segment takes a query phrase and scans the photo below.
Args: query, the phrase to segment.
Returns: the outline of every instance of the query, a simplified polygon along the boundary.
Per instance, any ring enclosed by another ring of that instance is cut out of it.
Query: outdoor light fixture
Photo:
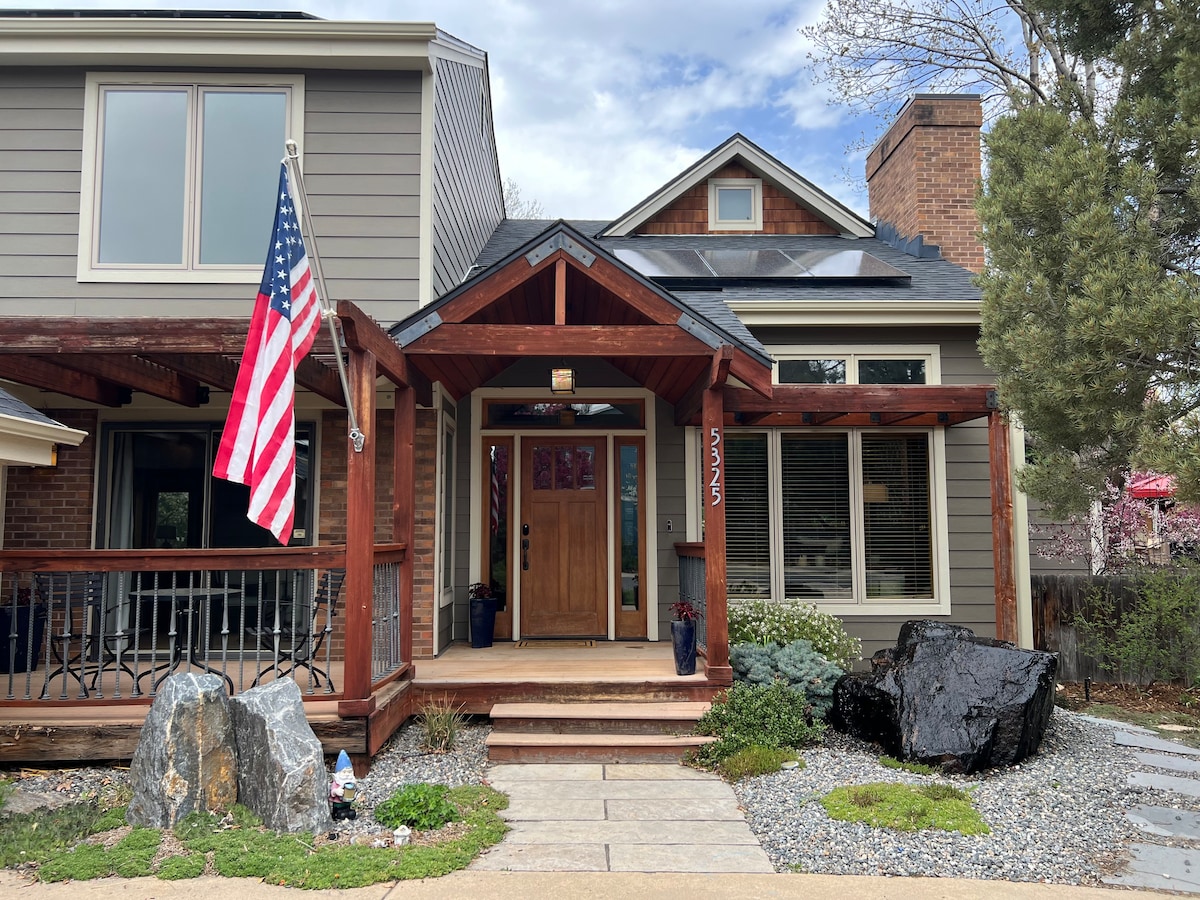
[[[571,368],[553,368],[551,371],[551,392],[556,395],[570,395],[575,393],[575,370]]]

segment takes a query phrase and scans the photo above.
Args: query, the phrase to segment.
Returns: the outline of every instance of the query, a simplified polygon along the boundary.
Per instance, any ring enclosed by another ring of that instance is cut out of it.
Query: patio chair
[[[103,634],[105,622],[104,592],[104,576],[101,572],[84,571],[80,572],[34,572],[33,577],[34,588],[39,600],[47,604],[47,616],[51,628],[59,630],[50,635],[49,646],[57,668],[48,671],[40,699],[49,699],[49,684],[56,676],[63,675],[63,681],[60,699],[66,699],[67,677],[73,678],[80,684],[80,699],[89,697],[89,687],[94,688],[100,670],[120,658],[111,641],[126,639],[126,633]],[[136,674],[121,660],[118,668],[134,678]],[[88,672],[90,662],[93,667],[90,687],[84,680]]]
[[[246,628],[247,633],[256,639],[261,649],[272,651],[272,664],[258,673],[250,686],[256,686],[268,673],[273,672],[276,678],[289,676],[300,668],[308,669],[313,679],[313,686],[325,683],[326,693],[333,693],[335,689],[328,672],[316,664],[317,657],[331,629],[345,575],[344,568],[334,568],[322,571],[317,579],[310,615],[297,622],[294,615],[289,615],[291,604],[269,601],[263,603],[260,624]]]

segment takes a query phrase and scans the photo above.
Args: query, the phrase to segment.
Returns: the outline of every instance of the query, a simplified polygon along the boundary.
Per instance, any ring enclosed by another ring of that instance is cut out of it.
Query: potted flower
[[[472,648],[482,648],[491,647],[493,643],[497,605],[491,586],[485,583],[473,583],[468,588],[468,594],[470,610],[470,635]]]
[[[697,642],[696,635],[696,623],[703,615],[690,601],[681,600],[671,604],[670,609],[674,617],[671,627],[673,650],[677,675],[695,675]]]

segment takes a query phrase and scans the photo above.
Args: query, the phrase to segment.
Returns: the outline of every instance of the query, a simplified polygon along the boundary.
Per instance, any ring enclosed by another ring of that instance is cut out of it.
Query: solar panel
[[[725,280],[881,279],[911,279],[908,274],[865,251],[836,249],[818,250],[760,248],[718,249],[665,249],[620,247],[614,251],[617,258],[650,279]]]

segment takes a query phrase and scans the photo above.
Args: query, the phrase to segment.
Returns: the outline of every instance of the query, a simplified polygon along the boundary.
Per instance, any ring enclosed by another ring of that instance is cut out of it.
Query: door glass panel
[[[576,449],[577,478],[575,488],[581,490],[595,490],[595,446],[581,446]]]
[[[487,577],[500,610],[505,609],[508,588],[507,567],[507,552],[509,537],[509,492],[510,448],[506,445],[487,446],[490,485]]]
[[[532,451],[532,482],[534,490],[551,490],[553,485],[552,470],[554,455],[553,448],[540,446],[535,446]]]
[[[621,608],[627,611],[638,610],[640,603],[639,597],[640,547],[639,534],[640,504],[639,465],[638,457],[639,447],[635,445],[622,445],[619,449],[619,487]]]
[[[554,449],[555,466],[554,473],[554,489],[559,490],[570,490],[574,488],[575,474],[573,468],[574,459],[571,446],[559,446]]]

